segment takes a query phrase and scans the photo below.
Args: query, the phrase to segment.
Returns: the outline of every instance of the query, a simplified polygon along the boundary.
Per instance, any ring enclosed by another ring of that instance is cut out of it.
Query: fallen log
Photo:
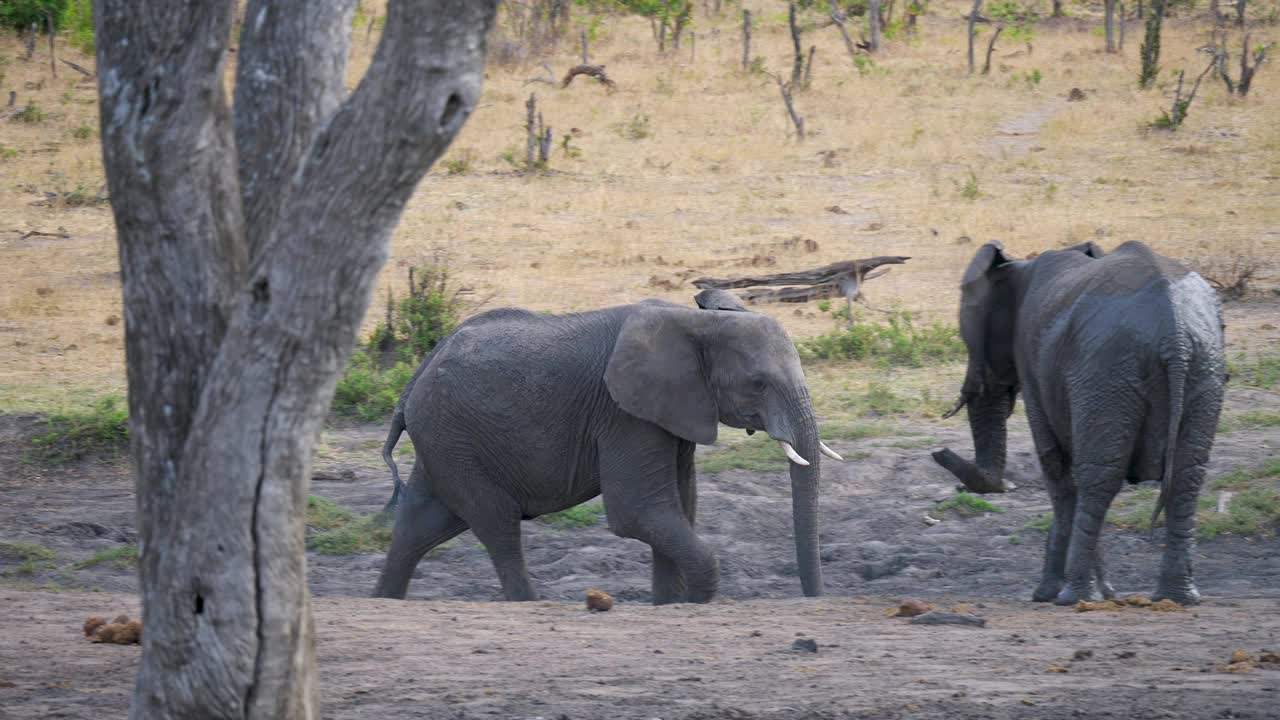
[[[742,294],[742,299],[749,304],[771,303],[776,302],[801,303],[841,296],[845,297],[849,310],[851,324],[853,322],[852,305],[853,301],[862,301],[862,287],[865,282],[887,273],[891,268],[880,266],[904,263],[911,258],[904,256],[879,256],[879,257],[839,262],[804,271],[733,278],[699,278],[692,281],[694,286],[704,290],[719,290],[784,286],[803,286],[799,287],[785,287],[779,290],[753,289]]]
[[[571,68],[567,73],[561,83],[561,88],[567,88],[577,75],[586,75],[595,78],[606,86],[609,92],[616,90],[616,83],[607,76],[604,65],[595,65],[581,64]]]

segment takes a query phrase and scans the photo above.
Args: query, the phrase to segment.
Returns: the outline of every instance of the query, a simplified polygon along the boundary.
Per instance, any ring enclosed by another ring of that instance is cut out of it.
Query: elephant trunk
[[[933,453],[934,459],[959,479],[969,491],[977,493],[1002,493],[1013,488],[1004,481],[1007,452],[1007,420],[1012,409],[1014,394],[1004,390],[980,393],[968,401],[968,417],[975,447],[975,463],[968,462],[947,448]]]
[[[791,418],[786,423],[786,431],[770,431],[770,435],[793,446],[795,453],[806,460],[807,464],[798,463],[793,459],[789,464],[792,492],[794,533],[798,566],[804,595],[810,597],[822,596],[823,590],[818,521],[819,484],[822,453],[816,418],[807,396],[796,401],[786,414]]]

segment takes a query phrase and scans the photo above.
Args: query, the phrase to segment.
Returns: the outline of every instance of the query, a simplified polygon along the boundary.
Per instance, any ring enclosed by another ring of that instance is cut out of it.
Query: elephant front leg
[[[1109,506],[1123,484],[1125,464],[1113,465],[1097,465],[1081,463],[1073,466],[1073,474],[1077,480],[1078,496],[1065,567],[1066,584],[1055,599],[1057,605],[1073,605],[1080,601],[1101,601],[1104,595],[1097,582],[1099,561],[1098,545],[1104,519]]]
[[[685,580],[676,561],[655,549],[653,553],[653,572],[652,585],[654,604],[668,604],[686,601],[687,590]],[[696,526],[696,510],[697,502],[696,471],[694,461],[695,443],[681,441],[677,451],[677,487],[681,508],[691,528]]]
[[[1199,603],[1200,595],[1193,579],[1192,554],[1195,545],[1196,515],[1198,495],[1206,470],[1201,464],[1178,472],[1173,479],[1173,488],[1168,491],[1168,504],[1166,508],[1166,541],[1157,589],[1152,599],[1169,599],[1184,605],[1194,605]]]

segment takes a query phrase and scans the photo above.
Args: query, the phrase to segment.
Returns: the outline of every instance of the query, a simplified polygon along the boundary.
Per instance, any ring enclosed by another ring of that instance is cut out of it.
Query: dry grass
[[[1024,45],[1001,43],[990,77],[969,77],[965,70],[961,3],[946,0],[922,18],[921,38],[891,43],[865,76],[854,72],[834,27],[808,33],[804,41],[818,46],[813,88],[795,98],[811,137],[802,145],[787,137],[783,109],[771,77],[741,73],[737,18],[697,19],[697,58],[687,49],[659,59],[646,21],[610,17],[593,45],[593,61],[605,63],[619,90],[612,94],[583,78],[566,90],[524,82],[540,70],[492,66],[479,109],[412,201],[399,228],[379,292],[404,282],[401,266],[447,252],[459,281],[489,303],[559,311],[585,309],[653,296],[689,303],[689,277],[747,272],[755,261],[776,272],[876,254],[904,254],[914,259],[868,287],[873,305],[909,309],[928,320],[954,316],[957,275],[978,243],[995,237],[1020,254],[1095,238],[1107,247],[1142,238],[1169,255],[1201,258],[1245,242],[1274,254],[1280,240],[1275,197],[1280,160],[1280,73],[1264,67],[1255,93],[1245,101],[1228,97],[1220,84],[1205,84],[1182,130],[1173,134],[1140,131],[1168,102],[1161,92],[1135,89],[1139,29],[1132,25],[1125,53],[1107,57],[1088,20],[1040,26],[1030,54]],[[67,69],[52,81],[42,47],[31,64],[18,60],[19,44],[8,36],[0,40],[5,86],[46,111],[43,123],[0,122],[0,144],[19,153],[0,162],[0,260],[7,280],[0,287],[0,408],[46,406],[75,388],[117,393],[123,382],[121,313],[110,210],[33,206],[38,191],[97,190],[103,176],[96,138],[76,129],[97,126],[93,84]],[[500,155],[523,150],[523,101],[534,90],[557,139],[550,174],[521,176]],[[768,70],[787,71],[790,53],[782,2],[757,3],[762,24],[753,41]],[[1167,24],[1162,67],[1199,67],[1204,21],[1175,19]],[[826,331],[831,323],[811,306],[767,308],[799,337]],[[1036,137],[999,139],[1001,124],[1031,113],[1045,121]],[[355,41],[351,85],[368,65],[372,49],[360,31]],[[632,140],[622,130],[637,116],[648,116],[651,136]],[[576,61],[578,48],[567,46],[548,60],[558,74]],[[571,127],[580,157],[567,157],[559,143]],[[465,174],[447,174],[445,160],[469,158]],[[71,238],[19,237],[30,229],[54,233],[62,227]],[[1062,102],[1073,86],[1089,92],[1082,103]],[[68,47],[61,52],[84,66],[93,62]],[[807,253],[796,236],[816,241],[819,249]],[[1044,77],[1036,86],[1022,78],[1036,69]],[[819,153],[834,151],[834,163],[825,164]]]

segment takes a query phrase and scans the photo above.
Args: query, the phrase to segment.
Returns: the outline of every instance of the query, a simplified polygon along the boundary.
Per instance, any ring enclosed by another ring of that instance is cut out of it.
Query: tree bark
[[[1158,63],[1160,52],[1161,27],[1166,7],[1167,0],[1152,0],[1151,7],[1146,24],[1145,38],[1140,50],[1141,64],[1139,83],[1142,89],[1148,88],[1155,80],[1159,71]]]
[[[867,9],[867,16],[870,33],[870,39],[868,47],[868,52],[874,53],[879,51],[881,46],[881,19],[880,15],[881,5],[881,0],[868,0]]]
[[[125,309],[131,437],[139,509],[140,573],[146,629],[131,718],[317,718],[313,633],[305,582],[304,513],[313,443],[387,251],[388,238],[416,184],[456,133],[478,98],[485,38],[497,1],[391,0],[385,32],[368,73],[355,93],[339,106],[341,60],[326,43],[349,33],[351,0],[252,3],[239,51],[261,73],[244,92],[272,108],[253,129],[243,116],[233,123],[222,83],[235,4],[152,0],[102,0],[94,6],[104,163],[117,229]],[[241,177],[283,197],[264,210],[254,206],[254,227],[246,226]],[[299,17],[334,28],[301,28],[291,39],[268,25]],[[308,86],[311,94],[265,84],[287,78]],[[235,141],[273,153],[272,158],[253,157]],[[284,102],[271,105],[270,92],[284,95]]]
[[[801,35],[796,18],[796,4],[792,1],[789,5],[789,24],[793,47],[793,64],[791,76],[791,87],[800,88],[804,69],[804,56],[801,41]]]
[[[1113,55],[1117,50],[1115,39],[1115,6],[1116,0],[1105,0],[1105,28],[1106,52]]]

